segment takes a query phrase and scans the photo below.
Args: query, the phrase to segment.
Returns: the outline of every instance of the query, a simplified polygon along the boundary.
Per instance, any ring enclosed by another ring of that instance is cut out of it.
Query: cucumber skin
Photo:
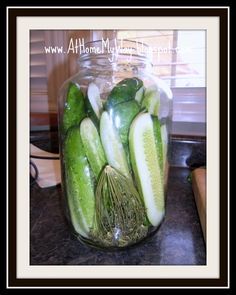
[[[65,169],[65,187],[70,214],[72,223],[76,232],[77,232],[83,236],[88,236],[89,232],[93,225],[95,206],[94,188],[93,179],[89,164],[85,153],[80,134],[79,126],[73,126],[68,130],[64,144],[63,152]]]
[[[129,142],[132,166],[135,178],[136,183],[138,187],[139,192],[142,197],[147,210],[147,215],[148,219],[153,226],[158,226],[163,219],[165,210],[164,205],[164,190],[162,172],[161,173],[162,168],[160,166],[156,149],[152,120],[150,114],[146,113],[140,113],[134,120],[131,125],[129,136]],[[143,121],[144,116],[148,116],[149,124],[148,128],[143,125],[147,123]],[[144,127],[142,135],[140,133],[140,129],[143,128]],[[150,171],[154,174],[152,178],[150,174],[149,176]],[[148,174],[144,175],[145,169]],[[148,183],[149,185],[148,190],[147,187]],[[142,122],[142,126],[139,123]],[[144,151],[142,154],[142,148]],[[143,160],[145,162],[139,162]],[[150,197],[152,198],[150,202]],[[139,145],[142,144],[142,147]]]
[[[146,108],[146,109],[149,113],[153,115],[158,116],[159,112],[160,104],[160,94],[157,88],[153,86],[150,86],[150,87],[146,89],[144,93],[144,97],[142,101],[142,107]]]
[[[74,83],[70,83],[68,87],[68,90],[65,104],[64,109],[62,123],[62,134],[65,135],[67,131],[71,126],[78,125],[81,121],[86,115],[85,106],[85,101],[84,96],[82,92],[78,86]]]
[[[85,152],[96,179],[98,179],[99,175],[100,175],[101,171],[106,164],[107,163],[105,155],[99,135],[97,130],[90,118],[86,118],[84,119],[83,119],[80,125],[80,132]]]
[[[140,86],[140,89],[136,92],[135,99],[141,106],[141,104],[144,97],[145,89],[145,88],[143,85],[141,88]]]
[[[161,130],[162,144],[163,160],[163,171],[165,171],[167,159],[168,142],[168,134],[166,125],[161,125]]]
[[[157,117],[153,116],[152,115],[153,127],[154,135],[156,147],[157,154],[159,162],[160,168],[161,166],[162,177],[164,177],[164,169],[163,162],[164,164],[163,153],[163,144],[162,137],[161,126],[160,122]]]
[[[128,143],[128,135],[130,126],[135,116],[139,113],[140,109],[138,102],[134,100],[126,102],[122,103],[121,103],[115,106],[111,109],[110,113],[112,117],[114,126],[115,126],[118,131],[121,141],[123,145],[127,145]]]
[[[135,99],[136,92],[143,86],[143,81],[136,77],[132,78],[130,78],[124,79],[117,84],[112,90],[109,95],[106,104],[106,110],[108,110],[118,104],[124,102],[130,101]]]
[[[110,110],[110,114],[112,115],[113,123],[116,128],[117,129],[122,143],[125,151],[129,169],[131,173],[131,169],[130,156],[129,148],[128,137],[130,126],[133,120],[140,110],[140,106],[137,101],[133,100],[130,101],[118,104],[115,106]]]

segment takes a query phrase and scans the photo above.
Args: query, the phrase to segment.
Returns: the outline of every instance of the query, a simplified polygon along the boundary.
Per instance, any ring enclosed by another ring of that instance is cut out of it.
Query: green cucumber
[[[145,89],[143,85],[136,93],[135,95],[135,99],[140,105],[143,99]]]
[[[121,103],[113,107],[111,111],[110,112],[111,118],[112,116],[114,126],[115,126],[118,131],[121,141],[124,145],[128,143],[128,138],[129,128],[131,123],[134,118],[139,112],[140,111],[140,107],[137,101],[133,100],[127,102]]]
[[[131,157],[131,161],[136,181],[140,190],[140,194],[142,195],[147,212],[147,216],[150,222],[154,226],[158,226],[161,222],[164,216],[164,212],[165,208],[164,203],[164,192],[162,172],[162,167],[160,167],[159,158],[156,147],[152,117],[149,113],[140,113],[134,120],[131,125],[129,135],[129,142]]]
[[[104,111],[102,114],[100,122],[100,132],[101,140],[105,153],[108,162],[112,167],[116,169],[122,174],[127,177],[130,177],[128,165],[125,153],[123,146],[116,129],[108,112]]]
[[[147,111],[151,114],[155,116],[157,116],[159,115],[160,101],[160,94],[156,86],[150,86],[145,90],[144,97],[142,103],[142,107],[145,107]]]
[[[65,173],[66,191],[70,214],[72,223],[74,228],[76,232],[85,237],[87,237],[93,225],[95,209],[95,202],[94,189],[93,178],[83,145],[82,140],[80,134],[80,130],[79,126],[74,126],[68,130],[64,144],[64,150],[63,148],[64,157]]]
[[[92,121],[97,129],[98,131],[99,129],[99,120],[94,111],[87,96],[85,98],[85,104],[87,115]]]
[[[161,126],[160,122],[158,118],[154,116],[152,116],[153,126],[155,142],[156,146],[157,154],[159,162],[160,168],[161,166],[162,178],[164,175],[163,156],[163,144],[162,139]]]
[[[113,123],[117,130],[122,143],[125,151],[127,160],[128,162],[129,169],[131,170],[130,159],[128,143],[128,135],[130,126],[134,117],[138,114],[140,110],[140,106],[137,101],[133,100],[130,101],[118,104],[111,109],[110,112],[111,115],[113,120]]]
[[[106,160],[104,152],[98,132],[92,121],[88,118],[84,118],[86,119],[83,119],[80,125],[80,132],[85,152],[91,167],[91,168],[97,180],[101,171],[106,164]]]
[[[62,129],[62,134],[65,135],[67,131],[71,126],[78,125],[82,119],[86,116],[85,107],[85,101],[84,96],[78,85],[74,83],[70,83],[68,87],[67,97],[66,99],[63,116]]]
[[[130,78],[124,79],[117,84],[112,90],[109,95],[106,104],[106,109],[108,110],[116,105],[120,103],[126,102],[135,99],[136,94],[143,85],[143,83],[140,79],[135,77],[136,78]]]
[[[162,143],[163,159],[163,171],[165,171],[165,168],[167,159],[167,155],[168,139],[168,135],[167,128],[165,124],[161,125],[161,133]]]

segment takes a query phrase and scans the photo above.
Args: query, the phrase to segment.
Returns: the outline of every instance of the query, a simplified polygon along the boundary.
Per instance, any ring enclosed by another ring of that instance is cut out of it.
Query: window
[[[31,93],[31,113],[33,118],[35,113],[46,114],[56,114],[57,110],[57,96],[58,90],[63,81],[76,72],[77,68],[76,61],[77,56],[74,54],[45,54],[45,46],[68,46],[70,38],[83,38],[87,41],[95,40],[103,38],[118,38],[129,39],[140,42],[146,43],[152,50],[153,73],[165,81],[171,87],[173,94],[173,120],[176,126],[185,122],[193,124],[201,124],[201,129],[200,133],[204,134],[205,122],[206,89],[205,70],[205,47],[206,49],[205,36],[206,32],[203,30],[171,30],[145,31],[141,30],[131,31],[88,31],[43,31],[36,30],[31,31],[30,46],[30,51],[31,55],[30,60],[31,73],[30,77]],[[190,125],[188,133],[191,133],[192,128]]]
[[[152,50],[153,73],[166,82],[171,87],[173,94],[173,122],[180,122],[205,123],[205,91],[206,84],[205,75],[205,50],[206,46],[205,41],[205,30],[187,30],[175,30],[169,31],[165,30],[155,31],[139,31],[118,31],[118,38],[123,39],[129,39],[140,42],[146,43]]]
[[[123,39],[128,39],[147,44],[151,49],[152,55],[153,69],[154,73],[164,80],[171,87],[205,87],[205,31],[185,31],[177,30],[169,31],[164,30],[160,31],[118,31],[118,38]]]

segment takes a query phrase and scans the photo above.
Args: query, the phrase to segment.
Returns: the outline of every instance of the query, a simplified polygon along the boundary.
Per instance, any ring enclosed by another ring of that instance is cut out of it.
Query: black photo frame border
[[[8,55],[8,102],[9,106],[8,121],[8,140],[9,150],[8,165],[9,169],[8,198],[9,205],[8,220],[8,281],[7,283],[9,287],[77,287],[183,287],[227,287],[228,283],[228,211],[228,107],[228,64],[228,24],[229,12],[227,7],[213,8],[148,8],[144,9],[132,8],[133,9],[125,8],[71,8],[23,8],[8,8],[8,46],[9,50]],[[16,67],[17,63],[16,54],[16,41],[17,17],[21,16],[28,16],[32,17],[43,16],[127,16],[133,17],[140,16],[218,16],[220,20],[220,83],[219,87],[220,91],[220,140],[219,144],[220,150],[220,239],[220,273],[218,279],[151,279],[92,279],[71,279],[46,279],[48,278],[25,279],[17,278],[16,235],[16,205],[17,201],[16,180],[16,165],[17,161],[16,154],[16,137],[17,133],[16,126],[17,95],[16,90]]]

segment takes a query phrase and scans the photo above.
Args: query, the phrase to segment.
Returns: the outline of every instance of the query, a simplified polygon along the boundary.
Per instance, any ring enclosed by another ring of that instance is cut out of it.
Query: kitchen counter
[[[206,264],[205,244],[198,215],[191,184],[187,179],[190,172],[189,168],[183,165],[179,168],[172,165],[170,171],[166,204],[166,216],[164,221],[158,231],[153,236],[142,243],[128,249],[115,252],[108,252],[95,249],[83,244],[74,236],[71,233],[63,212],[62,201],[63,197],[60,184],[59,186],[41,189],[36,183],[31,184],[30,199],[30,212],[31,254],[30,261],[31,265],[202,265]],[[45,147],[45,150],[57,152],[58,151],[47,144],[54,142],[43,139],[39,144],[35,143],[41,148]],[[176,146],[179,149],[178,143]]]

